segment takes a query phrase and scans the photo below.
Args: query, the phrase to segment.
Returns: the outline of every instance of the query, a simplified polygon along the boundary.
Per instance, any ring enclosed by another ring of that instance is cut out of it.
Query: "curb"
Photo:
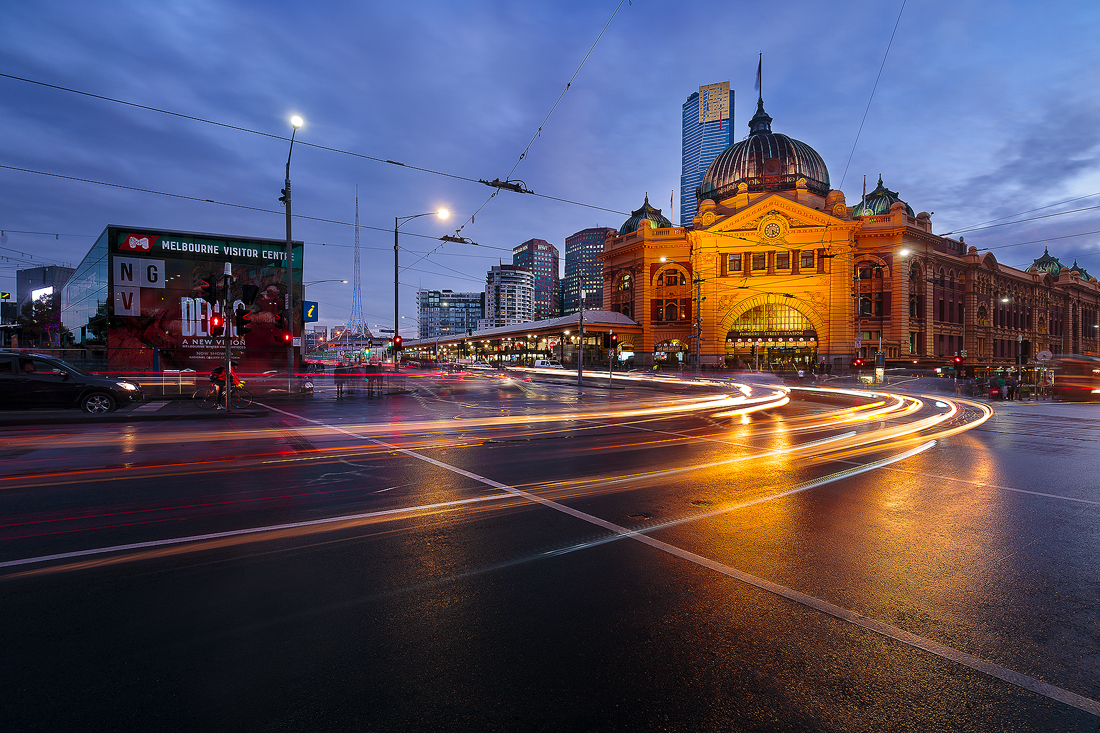
[[[57,411],[31,411],[14,414],[0,414],[0,427],[63,425],[101,424],[161,421],[160,422],[187,420],[224,420],[234,418],[257,418],[270,416],[271,412],[265,409],[249,409],[230,412],[211,410],[180,412],[114,412],[101,415],[88,415],[75,410]]]

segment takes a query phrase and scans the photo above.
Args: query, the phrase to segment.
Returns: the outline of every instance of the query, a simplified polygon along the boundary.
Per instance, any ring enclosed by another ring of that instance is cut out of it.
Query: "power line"
[[[1100,195],[1100,191],[1095,193],[1086,195],[1050,204],[1026,211],[999,217],[979,223],[972,226],[980,226],[1005,219],[1026,214],[1085,199]],[[942,236],[953,234],[955,232],[948,232]],[[964,232],[969,230],[960,230]]]
[[[285,212],[205,198],[160,191],[138,187],[89,179],[17,167],[0,164],[0,169],[5,169],[74,181],[175,198],[203,203],[208,203],[264,213],[276,214],[280,216],[285,216]],[[293,214],[294,218],[353,227],[354,223],[298,214]],[[389,233],[392,229],[365,225],[361,225],[362,228]],[[439,240],[436,236],[409,233],[405,235],[434,240]],[[472,246],[509,251],[507,248],[496,247],[470,242]]]
[[[877,76],[855,139],[853,143],[853,147],[843,173],[839,188],[843,190],[843,184],[864,125],[885,64],[904,10],[906,0],[903,0],[899,12],[898,17],[891,35],[878,72]]]
[[[230,124],[105,96],[4,73],[0,73],[0,77],[23,82],[100,100],[207,124],[282,141],[290,141],[287,137]],[[318,144],[307,142],[301,139],[295,139],[300,146],[305,146],[426,173],[474,183],[482,183],[482,180],[404,163],[392,160]],[[523,191],[538,197],[593,209],[620,214],[627,213],[594,205],[530,191]]]
[[[983,226],[976,226],[964,229],[955,230],[946,234],[939,236],[948,236],[948,234],[961,234],[973,231],[977,231],[1033,221],[1092,210],[1100,209],[1100,205],[1083,208],[1039,216],[1026,218],[1008,222]]]

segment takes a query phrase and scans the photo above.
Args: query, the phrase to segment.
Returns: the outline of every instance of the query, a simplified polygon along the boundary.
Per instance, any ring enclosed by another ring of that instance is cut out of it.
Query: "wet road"
[[[1100,730],[1099,491],[1096,476],[1100,407],[1024,403],[989,409],[962,400],[733,389],[728,385],[591,388],[485,377],[425,379],[416,393],[382,400],[321,394],[311,403],[272,404],[271,417],[229,421],[0,429],[0,649],[0,716],[10,730],[976,730]]]

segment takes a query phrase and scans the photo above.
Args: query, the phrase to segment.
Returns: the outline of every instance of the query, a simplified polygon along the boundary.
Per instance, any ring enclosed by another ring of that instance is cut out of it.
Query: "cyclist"
[[[217,409],[225,409],[224,399],[225,381],[225,369],[224,365],[218,365],[209,376],[210,381],[217,388]],[[234,385],[240,387],[240,383],[234,368],[238,365],[238,361],[232,361],[230,365],[230,376]]]

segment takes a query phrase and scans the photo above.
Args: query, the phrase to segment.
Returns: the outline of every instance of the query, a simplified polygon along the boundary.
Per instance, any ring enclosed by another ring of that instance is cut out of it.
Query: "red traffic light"
[[[864,361],[862,358],[858,357],[853,360],[853,365],[858,368],[860,368],[864,365]]]
[[[284,332],[283,335],[283,341],[287,343],[289,343],[292,339],[292,335],[288,332]]]
[[[395,336],[393,342],[395,350],[402,350],[402,337],[398,336]]]
[[[209,319],[209,328],[211,336],[220,336],[224,333],[225,323],[223,317],[219,314],[212,314]]]
[[[964,358],[959,356],[955,356],[953,359],[953,363],[956,365],[960,365],[964,362]]]

